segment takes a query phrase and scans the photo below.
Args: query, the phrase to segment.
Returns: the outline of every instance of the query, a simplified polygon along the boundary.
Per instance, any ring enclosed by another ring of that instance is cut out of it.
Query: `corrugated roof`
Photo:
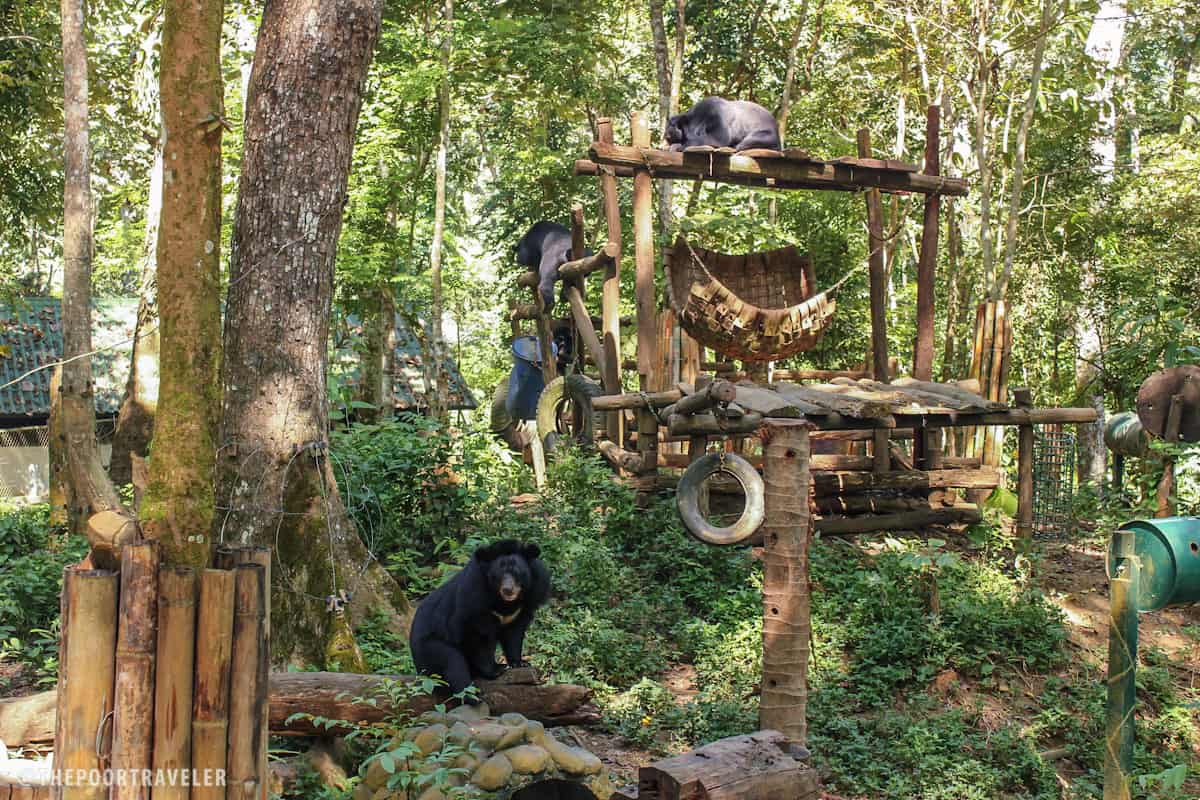
[[[10,304],[0,304],[0,387],[0,419],[10,425],[21,422],[40,423],[49,415],[49,383],[53,369],[41,369],[30,375],[25,374],[62,359],[61,302],[58,298],[37,297],[19,299]],[[101,350],[92,356],[97,415],[110,416],[118,412],[127,380],[138,302],[137,298],[102,298],[93,301],[93,348]],[[420,344],[403,318],[397,314],[396,374],[393,379],[397,410],[420,410],[428,407],[424,385]],[[477,404],[453,359],[446,357],[444,364],[450,383],[452,409],[474,409]],[[348,380],[357,380],[357,364],[342,326],[337,326],[340,334],[335,336],[336,357]],[[362,326],[351,316],[344,321],[358,335]]]
[[[420,343],[403,316],[397,313],[395,321],[397,337],[393,391],[396,409],[402,411],[418,411],[428,408],[429,404],[424,380],[423,359]],[[356,315],[346,315],[341,324],[336,326],[335,341],[336,358],[347,382],[354,386],[360,379],[359,359],[354,356],[354,340],[362,336],[362,323]],[[450,410],[467,410],[477,408],[477,403],[453,358],[447,355],[442,364],[448,378]]]
[[[27,375],[31,371],[60,360],[62,352],[61,319],[61,301],[57,298],[38,297],[20,299],[10,304],[0,304],[0,387],[0,417],[9,422],[25,420],[38,421],[49,416],[49,384],[53,369],[42,369]],[[111,416],[119,410],[129,368],[129,354],[135,325],[138,300],[134,298],[104,298],[93,302],[93,349],[105,348],[91,357],[95,387],[95,402],[98,415]]]

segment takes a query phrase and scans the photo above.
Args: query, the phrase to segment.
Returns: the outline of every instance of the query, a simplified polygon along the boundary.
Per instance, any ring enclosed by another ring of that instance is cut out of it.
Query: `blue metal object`
[[[1133,552],[1139,560],[1141,573],[1137,599],[1138,612],[1154,611],[1173,605],[1182,605],[1200,602],[1200,517],[1170,517],[1129,522],[1119,529],[1133,533]],[[1113,574],[1119,558],[1115,536],[1108,555],[1109,574]]]
[[[536,417],[538,399],[545,387],[542,369],[542,360],[539,356],[539,343],[537,337],[528,336],[515,338],[512,345],[513,365],[508,384],[508,394],[505,406],[512,419],[531,420]],[[557,348],[552,344],[551,359],[557,355]]]

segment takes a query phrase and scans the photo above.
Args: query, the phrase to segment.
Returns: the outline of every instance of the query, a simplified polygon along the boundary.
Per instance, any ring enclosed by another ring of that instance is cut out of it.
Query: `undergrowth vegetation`
[[[670,498],[639,508],[632,490],[613,481],[609,468],[587,454],[567,450],[552,462],[540,502],[510,503],[511,496],[531,489],[528,469],[476,429],[447,434],[424,420],[413,419],[340,431],[332,443],[342,489],[370,548],[418,600],[464,563],[477,544],[505,536],[537,541],[554,577],[554,596],[529,632],[526,654],[548,677],[592,687],[610,730],[637,747],[666,754],[757,728],[757,696],[761,673],[761,567],[750,548],[706,547],[685,534]],[[1068,622],[1037,585],[1038,554],[1019,551],[995,518],[949,541],[875,538],[814,540],[811,548],[812,640],[808,710],[809,744],[826,788],[847,797],[971,800],[975,798],[1085,798],[1100,797],[1104,708],[1104,654],[1068,642]],[[57,593],[63,565],[83,556],[84,544],[50,528],[44,506],[0,514],[0,660],[25,662],[33,679],[53,680]],[[1143,650],[1140,669],[1136,796],[1150,798],[1191,797],[1178,785],[1200,746],[1197,712],[1200,693],[1180,678],[1180,666],[1160,651]],[[395,674],[413,671],[407,646],[378,615],[358,626],[359,641],[372,671]]]
[[[995,517],[948,544],[937,540],[815,540],[811,549],[813,654],[810,666],[809,741],[827,788],[842,795],[881,798],[1091,797],[1100,795],[1104,690],[1101,653],[1081,657],[1068,643],[1066,621],[1035,583],[1037,553],[1020,551]],[[340,444],[366,442],[379,461],[359,491],[373,493],[379,518],[390,519],[396,533],[382,536],[389,565],[424,564],[423,580],[409,582],[419,596],[464,562],[477,543],[505,536],[538,541],[555,580],[554,599],[530,630],[527,649],[533,662],[554,679],[593,687],[610,729],[636,746],[667,753],[757,728],[757,695],[761,672],[761,568],[749,548],[713,548],[687,537],[670,498],[639,508],[632,490],[613,481],[609,469],[590,455],[568,451],[551,463],[541,503],[510,505],[510,494],[530,489],[527,468],[470,431],[453,454],[425,423],[390,426],[385,436],[357,429],[339,439]],[[1173,796],[1155,776],[1194,759],[1199,740],[1194,703],[1200,695],[1177,687],[1162,656],[1144,655],[1137,764],[1146,798]],[[372,667],[393,672],[408,667],[406,650],[378,623],[359,630]],[[1064,747],[1077,769],[1066,790],[1042,751]],[[386,444],[398,442],[412,471],[390,486]],[[695,690],[682,698],[669,686],[668,673],[683,669]],[[442,458],[449,458],[461,482],[450,486],[437,483]],[[439,442],[438,447],[414,447],[405,437]],[[1010,702],[1018,692],[1033,696],[1028,704]]]

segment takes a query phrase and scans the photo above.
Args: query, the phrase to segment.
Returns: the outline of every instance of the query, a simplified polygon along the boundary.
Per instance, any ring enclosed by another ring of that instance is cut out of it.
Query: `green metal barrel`
[[[1168,606],[1200,602],[1200,517],[1171,517],[1158,519],[1133,521],[1122,526],[1120,530],[1133,532],[1134,536],[1134,551],[1140,563],[1140,578],[1137,593],[1137,609],[1142,612],[1158,610]],[[1118,559],[1114,538],[1108,557],[1110,575],[1114,574],[1114,567]]]
[[[1143,457],[1149,454],[1149,436],[1135,412],[1120,412],[1109,417],[1104,429],[1104,440],[1107,447],[1114,453],[1118,455],[1133,457]]]

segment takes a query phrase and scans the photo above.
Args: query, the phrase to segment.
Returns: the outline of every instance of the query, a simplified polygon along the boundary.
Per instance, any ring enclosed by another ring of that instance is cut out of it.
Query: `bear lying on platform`
[[[477,549],[465,567],[427,597],[418,607],[410,632],[410,646],[415,666],[423,674],[440,676],[446,681],[452,694],[463,692],[476,678],[495,679],[505,669],[495,661],[496,646],[500,644],[509,667],[524,666],[523,653],[524,638],[536,610],[547,601],[550,591],[550,573],[539,557],[539,546],[512,540],[502,540]]]

